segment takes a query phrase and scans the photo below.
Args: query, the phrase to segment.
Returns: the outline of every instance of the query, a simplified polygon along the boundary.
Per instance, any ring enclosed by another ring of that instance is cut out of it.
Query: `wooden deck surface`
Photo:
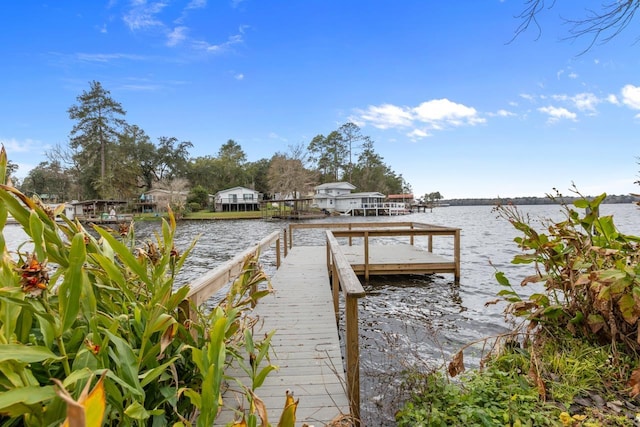
[[[409,244],[399,243],[384,245],[369,245],[369,274],[414,274],[455,272],[456,266],[454,260],[432,253]],[[341,245],[342,250],[356,274],[363,275],[365,270],[364,253],[364,247],[360,245],[347,246]]]
[[[325,425],[340,415],[349,413],[349,404],[345,388],[344,370],[326,263],[326,249],[322,247],[301,247],[293,247],[271,280],[275,293],[260,300],[255,310],[263,323],[255,335],[277,330],[272,340],[273,352],[272,363],[279,365],[279,370],[270,374],[262,387],[256,391],[268,409],[269,422],[276,425],[285,403],[285,391],[291,389],[299,401],[296,426],[305,422],[319,426]],[[228,391],[225,395],[225,404],[235,406],[247,406],[246,402],[234,402],[236,393]],[[217,422],[223,425],[230,420],[232,413],[222,413]]]
[[[276,425],[285,403],[285,393],[287,389],[292,390],[299,401],[296,426],[304,422],[317,426],[322,426],[343,415],[349,414],[349,408],[343,362],[326,263],[326,247],[294,246],[271,279],[275,293],[260,300],[254,312],[261,318],[260,328],[253,331],[256,336],[276,330],[272,340],[273,352],[272,362],[280,367],[278,371],[272,372],[257,393],[268,409],[269,422]],[[453,272],[456,265],[453,261],[408,244],[369,245],[370,274],[404,274],[434,272]],[[357,274],[364,273],[364,249],[362,245],[340,246]],[[230,384],[231,388],[224,394],[225,405],[235,407],[247,407],[247,402],[235,402],[239,393],[233,393],[234,384]],[[218,425],[224,425],[232,419],[232,413],[226,409],[217,421]],[[241,371],[230,371],[233,376],[242,377]]]

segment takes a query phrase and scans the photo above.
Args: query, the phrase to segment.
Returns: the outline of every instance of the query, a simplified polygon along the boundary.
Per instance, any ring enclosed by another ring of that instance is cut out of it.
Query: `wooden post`
[[[413,232],[410,236],[410,245],[414,246],[414,237]],[[414,227],[413,223],[411,223],[410,228],[412,231],[414,228]]]
[[[331,281],[332,289],[333,302],[334,306],[334,311],[336,319],[336,324],[339,324],[339,299],[340,283],[340,279],[338,274],[337,267],[335,262],[333,262],[332,265]]]
[[[433,252],[433,236],[431,233],[428,237],[428,252]]]
[[[345,346],[346,358],[347,384],[349,395],[351,414],[355,425],[360,427],[360,393],[359,370],[359,342],[358,319],[358,299],[355,297],[347,296],[346,301],[345,313],[346,321],[346,342]]]
[[[459,283],[461,274],[460,267],[460,229],[456,229],[454,236],[454,251],[455,273],[455,277],[454,279],[455,283]]]
[[[281,241],[280,236],[276,241],[276,269],[279,269],[281,264],[281,251],[280,244],[281,246]]]
[[[291,249],[293,246],[293,231],[292,224],[289,224],[289,248]]]
[[[349,246],[352,246],[352,237],[350,234],[349,239]],[[352,225],[350,222],[348,227],[349,231],[353,230],[352,229]]]
[[[365,275],[365,280],[368,281],[369,279],[369,235],[368,231],[364,231],[364,253]]]

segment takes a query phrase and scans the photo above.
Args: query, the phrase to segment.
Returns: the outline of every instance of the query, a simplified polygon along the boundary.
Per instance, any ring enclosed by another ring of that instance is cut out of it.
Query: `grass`
[[[599,345],[564,335],[559,338],[545,339],[529,347],[511,346],[504,348],[500,354],[493,357],[483,369],[466,373],[453,380],[438,369],[428,373],[408,372],[404,383],[412,392],[412,398],[397,415],[398,426],[495,425],[518,426],[634,426],[633,413],[617,412],[609,409],[607,404],[580,405],[575,402],[629,402],[628,378],[640,361],[637,356],[622,355],[624,352],[613,352],[609,345]],[[617,360],[612,357],[614,353],[620,355]]]
[[[192,220],[212,220],[216,219],[221,220],[246,219],[262,219],[262,211],[230,212],[214,212],[202,210],[204,211],[193,212],[185,214],[181,219]],[[162,218],[168,218],[167,213],[156,214],[158,213],[145,213],[143,214],[135,214],[135,219],[142,221],[150,221],[159,220]]]
[[[201,211],[189,213],[184,215],[183,219],[261,219],[263,215],[261,211],[254,211],[232,212],[216,212],[206,211]]]

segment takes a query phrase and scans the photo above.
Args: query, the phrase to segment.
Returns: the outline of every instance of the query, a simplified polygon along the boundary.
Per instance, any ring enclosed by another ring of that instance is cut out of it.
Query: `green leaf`
[[[151,415],[138,401],[134,402],[125,409],[125,415],[133,419],[142,421],[148,419]]]
[[[156,379],[170,367],[175,361],[179,359],[179,357],[175,356],[163,364],[147,371],[140,376],[140,383],[142,387],[144,387]]]
[[[45,386],[41,387],[35,386],[22,387],[4,391],[0,394],[0,413],[12,417],[17,417],[23,414],[34,412],[35,408],[28,408],[28,406],[35,405],[41,405],[41,403],[52,399],[56,396],[55,390],[53,386]]]
[[[107,231],[99,227],[95,227],[95,229],[109,244],[113,249],[121,261],[144,282],[153,288],[153,284],[149,277],[145,266],[140,264],[136,258],[127,247],[116,239]]]
[[[254,351],[255,351],[253,339],[252,335],[252,331],[248,328],[244,330],[245,340],[245,348],[248,354],[253,356]]]
[[[627,323],[631,324],[635,324],[638,319],[638,310],[636,310],[636,306],[635,301],[632,295],[628,294],[623,294],[618,301],[618,305],[621,311],[623,317]]]
[[[80,299],[82,292],[84,282],[86,278],[84,270],[84,264],[86,260],[86,251],[84,241],[84,237],[81,233],[77,233],[72,240],[69,258],[69,266],[65,272],[63,282],[58,290],[61,318],[62,316],[62,330],[66,331],[72,326],[76,319],[80,308]]]
[[[45,249],[43,234],[43,224],[41,220],[36,212],[32,210],[30,213],[29,221],[30,227],[30,236],[34,243],[34,251],[38,260],[42,262],[46,259]]]
[[[135,390],[138,397],[144,396],[144,392],[138,379],[138,371],[137,358],[130,343],[121,337],[105,329],[105,333],[114,345],[114,349],[109,354],[114,366],[113,369],[124,382],[130,386],[130,389]]]
[[[570,320],[570,323],[575,324],[581,324],[584,320],[584,315],[582,312],[578,311],[574,317]]]
[[[585,199],[581,199],[574,201],[573,204],[576,208],[585,209],[589,207],[589,201]]]
[[[537,256],[534,254],[524,254],[520,255],[515,255],[511,262],[513,264],[529,264],[537,260]]]
[[[15,360],[26,364],[40,362],[47,360],[59,360],[63,358],[57,355],[46,347],[38,346],[33,346],[17,344],[7,344],[3,345],[0,345],[0,363],[9,360]]]
[[[264,368],[260,370],[260,371],[253,380],[253,388],[254,390],[260,387],[261,387],[268,375],[270,373],[275,370],[277,370],[277,366],[273,365],[269,364],[271,365],[268,365]]]
[[[561,317],[564,313],[562,306],[555,305],[547,307],[543,310],[542,314],[550,319],[554,319],[555,320]]]
[[[499,271],[495,273],[495,276],[499,284],[503,286],[511,287],[511,285],[509,281],[504,274],[504,273]]]

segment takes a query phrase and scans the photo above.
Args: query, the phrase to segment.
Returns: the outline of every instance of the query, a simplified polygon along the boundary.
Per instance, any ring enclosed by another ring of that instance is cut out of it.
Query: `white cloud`
[[[421,139],[431,135],[430,134],[424,130],[420,129],[415,129],[406,135],[412,139]]]
[[[234,78],[237,80],[243,80],[244,78],[244,74],[240,73],[239,73],[234,76]]]
[[[186,7],[186,9],[196,9],[205,8],[207,4],[207,0],[191,0]]]
[[[23,153],[27,152],[32,151],[35,145],[38,145],[38,142],[30,139],[19,141],[14,138],[10,139],[6,139],[0,138],[0,144],[4,146],[8,154],[9,153]]]
[[[572,79],[577,79],[579,77],[577,73],[573,72],[572,72],[568,74],[568,77]]]
[[[145,0],[134,0],[132,3],[132,7],[123,18],[124,21],[131,31],[158,26],[165,26],[162,22],[156,18],[156,15],[160,13],[167,5],[167,3],[163,1],[151,2],[149,3]]]
[[[430,135],[430,131],[441,130],[450,127],[456,127],[468,125],[472,126],[487,121],[483,118],[479,117],[478,113],[474,108],[453,102],[447,99],[437,99],[424,102],[416,107],[406,107],[389,104],[384,104],[377,106],[369,106],[365,111],[359,110],[352,121],[360,126],[368,124],[380,129],[401,128],[414,128],[408,132],[408,136],[414,139],[423,138]]]
[[[611,94],[607,96],[607,102],[608,102],[615,105],[619,105],[620,102],[619,101],[616,95],[612,94]]]
[[[516,114],[510,111],[504,109],[500,109],[495,113],[490,114],[493,116],[504,117],[511,117],[516,116]]]
[[[113,53],[115,54],[96,54],[78,53],[74,55],[78,61],[92,62],[96,62],[105,63],[115,60],[121,60],[121,59],[138,61],[147,59],[146,57],[138,55]]]
[[[539,111],[548,115],[549,117],[548,121],[551,123],[555,123],[561,119],[566,119],[575,120],[577,116],[575,113],[571,112],[565,108],[559,107],[547,106],[549,107],[544,107],[538,108],[538,112]]]
[[[582,111],[590,111],[595,112],[596,109],[595,106],[602,101],[592,93],[580,93],[571,98],[576,108]]]
[[[413,118],[412,114],[404,108],[389,104],[384,104],[380,106],[369,106],[367,110],[363,112],[359,115],[359,120],[364,123],[369,123],[375,127],[381,129],[385,129],[399,127],[406,127],[411,126]]]
[[[175,46],[183,42],[187,37],[187,31],[188,31],[187,27],[182,26],[178,26],[172,31],[168,34],[167,46]]]
[[[535,96],[534,96],[530,94],[522,93],[524,94],[520,94],[519,96],[524,99],[532,102],[535,101]]]
[[[634,86],[629,84],[623,87],[621,91],[622,101],[623,103],[633,109],[640,109],[640,87]]]
[[[226,42],[218,44],[210,44],[206,42],[202,41],[193,43],[194,45],[208,52],[214,53],[218,53],[223,52],[227,50],[232,46],[243,42],[244,41],[241,34],[236,34],[228,38]]]
[[[447,99],[439,99],[421,103],[419,106],[413,109],[417,120],[428,123],[449,123],[457,126],[463,123],[472,124],[478,123],[484,121],[478,117],[477,112],[474,108],[452,102]]]

